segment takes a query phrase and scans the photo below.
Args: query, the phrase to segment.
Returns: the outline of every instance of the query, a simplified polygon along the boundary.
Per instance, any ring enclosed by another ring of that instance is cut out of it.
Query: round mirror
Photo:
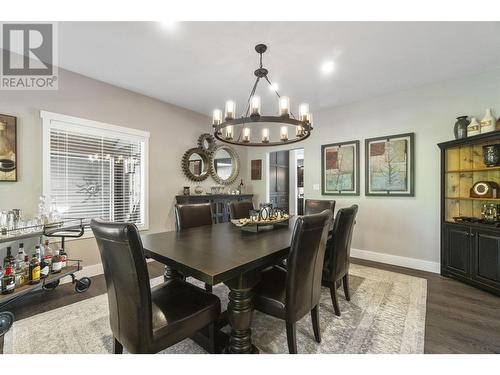
[[[195,181],[201,181],[207,178],[209,173],[209,157],[207,153],[204,149],[198,148],[192,148],[185,152],[182,161],[182,168],[184,173],[190,180]]]
[[[210,152],[213,152],[216,146],[214,135],[207,133],[201,135],[198,139],[198,147]]]
[[[226,185],[230,184],[235,181],[239,173],[239,159],[238,155],[235,150],[231,147],[226,145],[220,145],[215,148],[213,153],[211,157],[211,164],[210,168],[212,177],[217,183],[221,184]]]

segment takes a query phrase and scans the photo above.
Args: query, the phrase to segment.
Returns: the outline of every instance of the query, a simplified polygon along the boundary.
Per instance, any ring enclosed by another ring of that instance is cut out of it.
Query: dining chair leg
[[[297,354],[296,333],[296,327],[295,323],[286,322],[286,329],[287,339],[289,351],[290,354]]]
[[[210,293],[214,292],[213,291],[213,287],[210,285],[205,283],[205,290]]]
[[[333,306],[335,313],[335,315],[339,316],[341,315],[339,306],[338,301],[337,295],[335,282],[332,282],[330,285],[330,292]]]
[[[319,322],[319,305],[318,303],[311,311],[311,316],[314,334],[316,342],[320,343],[321,341],[321,336]]]
[[[121,343],[115,338],[113,338],[113,353],[116,354],[122,354],[123,352],[123,347]]]
[[[208,348],[210,350],[208,350],[210,354],[215,354],[216,352],[216,329],[215,322],[214,322],[208,325],[208,341],[209,339]]]
[[[343,284],[344,294],[347,301],[350,301],[349,283],[349,275],[347,274],[343,276],[343,280],[342,282]]]

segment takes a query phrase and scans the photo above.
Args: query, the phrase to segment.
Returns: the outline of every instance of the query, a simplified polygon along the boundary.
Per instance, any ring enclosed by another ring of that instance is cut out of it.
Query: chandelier
[[[274,146],[299,142],[309,137],[313,127],[312,115],[309,110],[309,105],[305,103],[300,104],[298,118],[294,116],[290,109],[290,97],[280,95],[268,78],[268,70],[262,66],[262,55],[267,49],[267,45],[259,44],[254,47],[260,58],[259,68],[254,71],[256,78],[247,103],[245,113],[239,117],[236,116],[236,103],[229,99],[225,104],[224,119],[220,109],[214,109],[213,114],[213,129],[215,138],[223,142],[236,145],[251,146]],[[266,80],[278,97],[278,116],[265,116],[261,114],[261,97],[254,95],[261,79]],[[277,127],[279,125],[279,140],[271,141],[272,136],[278,138]],[[288,129],[291,125],[294,130],[290,136]],[[271,123],[271,129],[264,124]],[[260,134],[256,134],[260,129]],[[254,138],[251,137],[254,132]]]

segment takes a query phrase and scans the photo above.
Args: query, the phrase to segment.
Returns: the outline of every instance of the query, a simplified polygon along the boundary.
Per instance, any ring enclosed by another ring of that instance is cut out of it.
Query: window
[[[147,169],[149,133],[137,130],[41,111],[43,122],[43,190],[47,200],[51,205],[55,205],[62,219],[83,219],[88,222],[93,218],[100,218],[110,221],[135,223],[140,229],[147,229],[148,225],[147,211],[148,207],[147,192]]]

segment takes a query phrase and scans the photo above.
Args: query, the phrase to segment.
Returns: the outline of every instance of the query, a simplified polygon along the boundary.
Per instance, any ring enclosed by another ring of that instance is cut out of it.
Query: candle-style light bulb
[[[285,96],[281,96],[279,99],[279,115],[282,116],[289,116],[290,110],[290,101],[289,97]]]
[[[228,140],[232,140],[233,138],[233,127],[234,126],[230,125],[226,127],[226,134],[225,139]]]
[[[250,112],[251,116],[260,116],[261,112],[261,100],[259,96],[252,96],[250,104]]]
[[[222,123],[222,111],[219,109],[214,109],[213,114],[213,125],[218,125]]]
[[[264,128],[263,130],[262,128],[262,143],[269,143],[269,130],[268,128]]]
[[[309,105],[306,103],[301,103],[299,107],[299,121],[307,121],[307,117],[309,112]]]
[[[243,129],[243,142],[246,143],[250,142],[250,128],[247,128],[247,127]]]
[[[310,111],[307,116],[307,120],[310,125],[311,129],[313,128],[313,115]]]
[[[280,137],[281,141],[286,142],[288,139],[288,127],[286,126],[282,126],[281,129],[280,133]]]
[[[298,125],[296,129],[296,136],[299,137],[303,137],[305,135],[305,131],[303,126],[299,125]]]
[[[232,120],[235,118],[236,110],[236,105],[234,101],[230,100],[227,100],[225,106],[225,119],[228,120]]]

